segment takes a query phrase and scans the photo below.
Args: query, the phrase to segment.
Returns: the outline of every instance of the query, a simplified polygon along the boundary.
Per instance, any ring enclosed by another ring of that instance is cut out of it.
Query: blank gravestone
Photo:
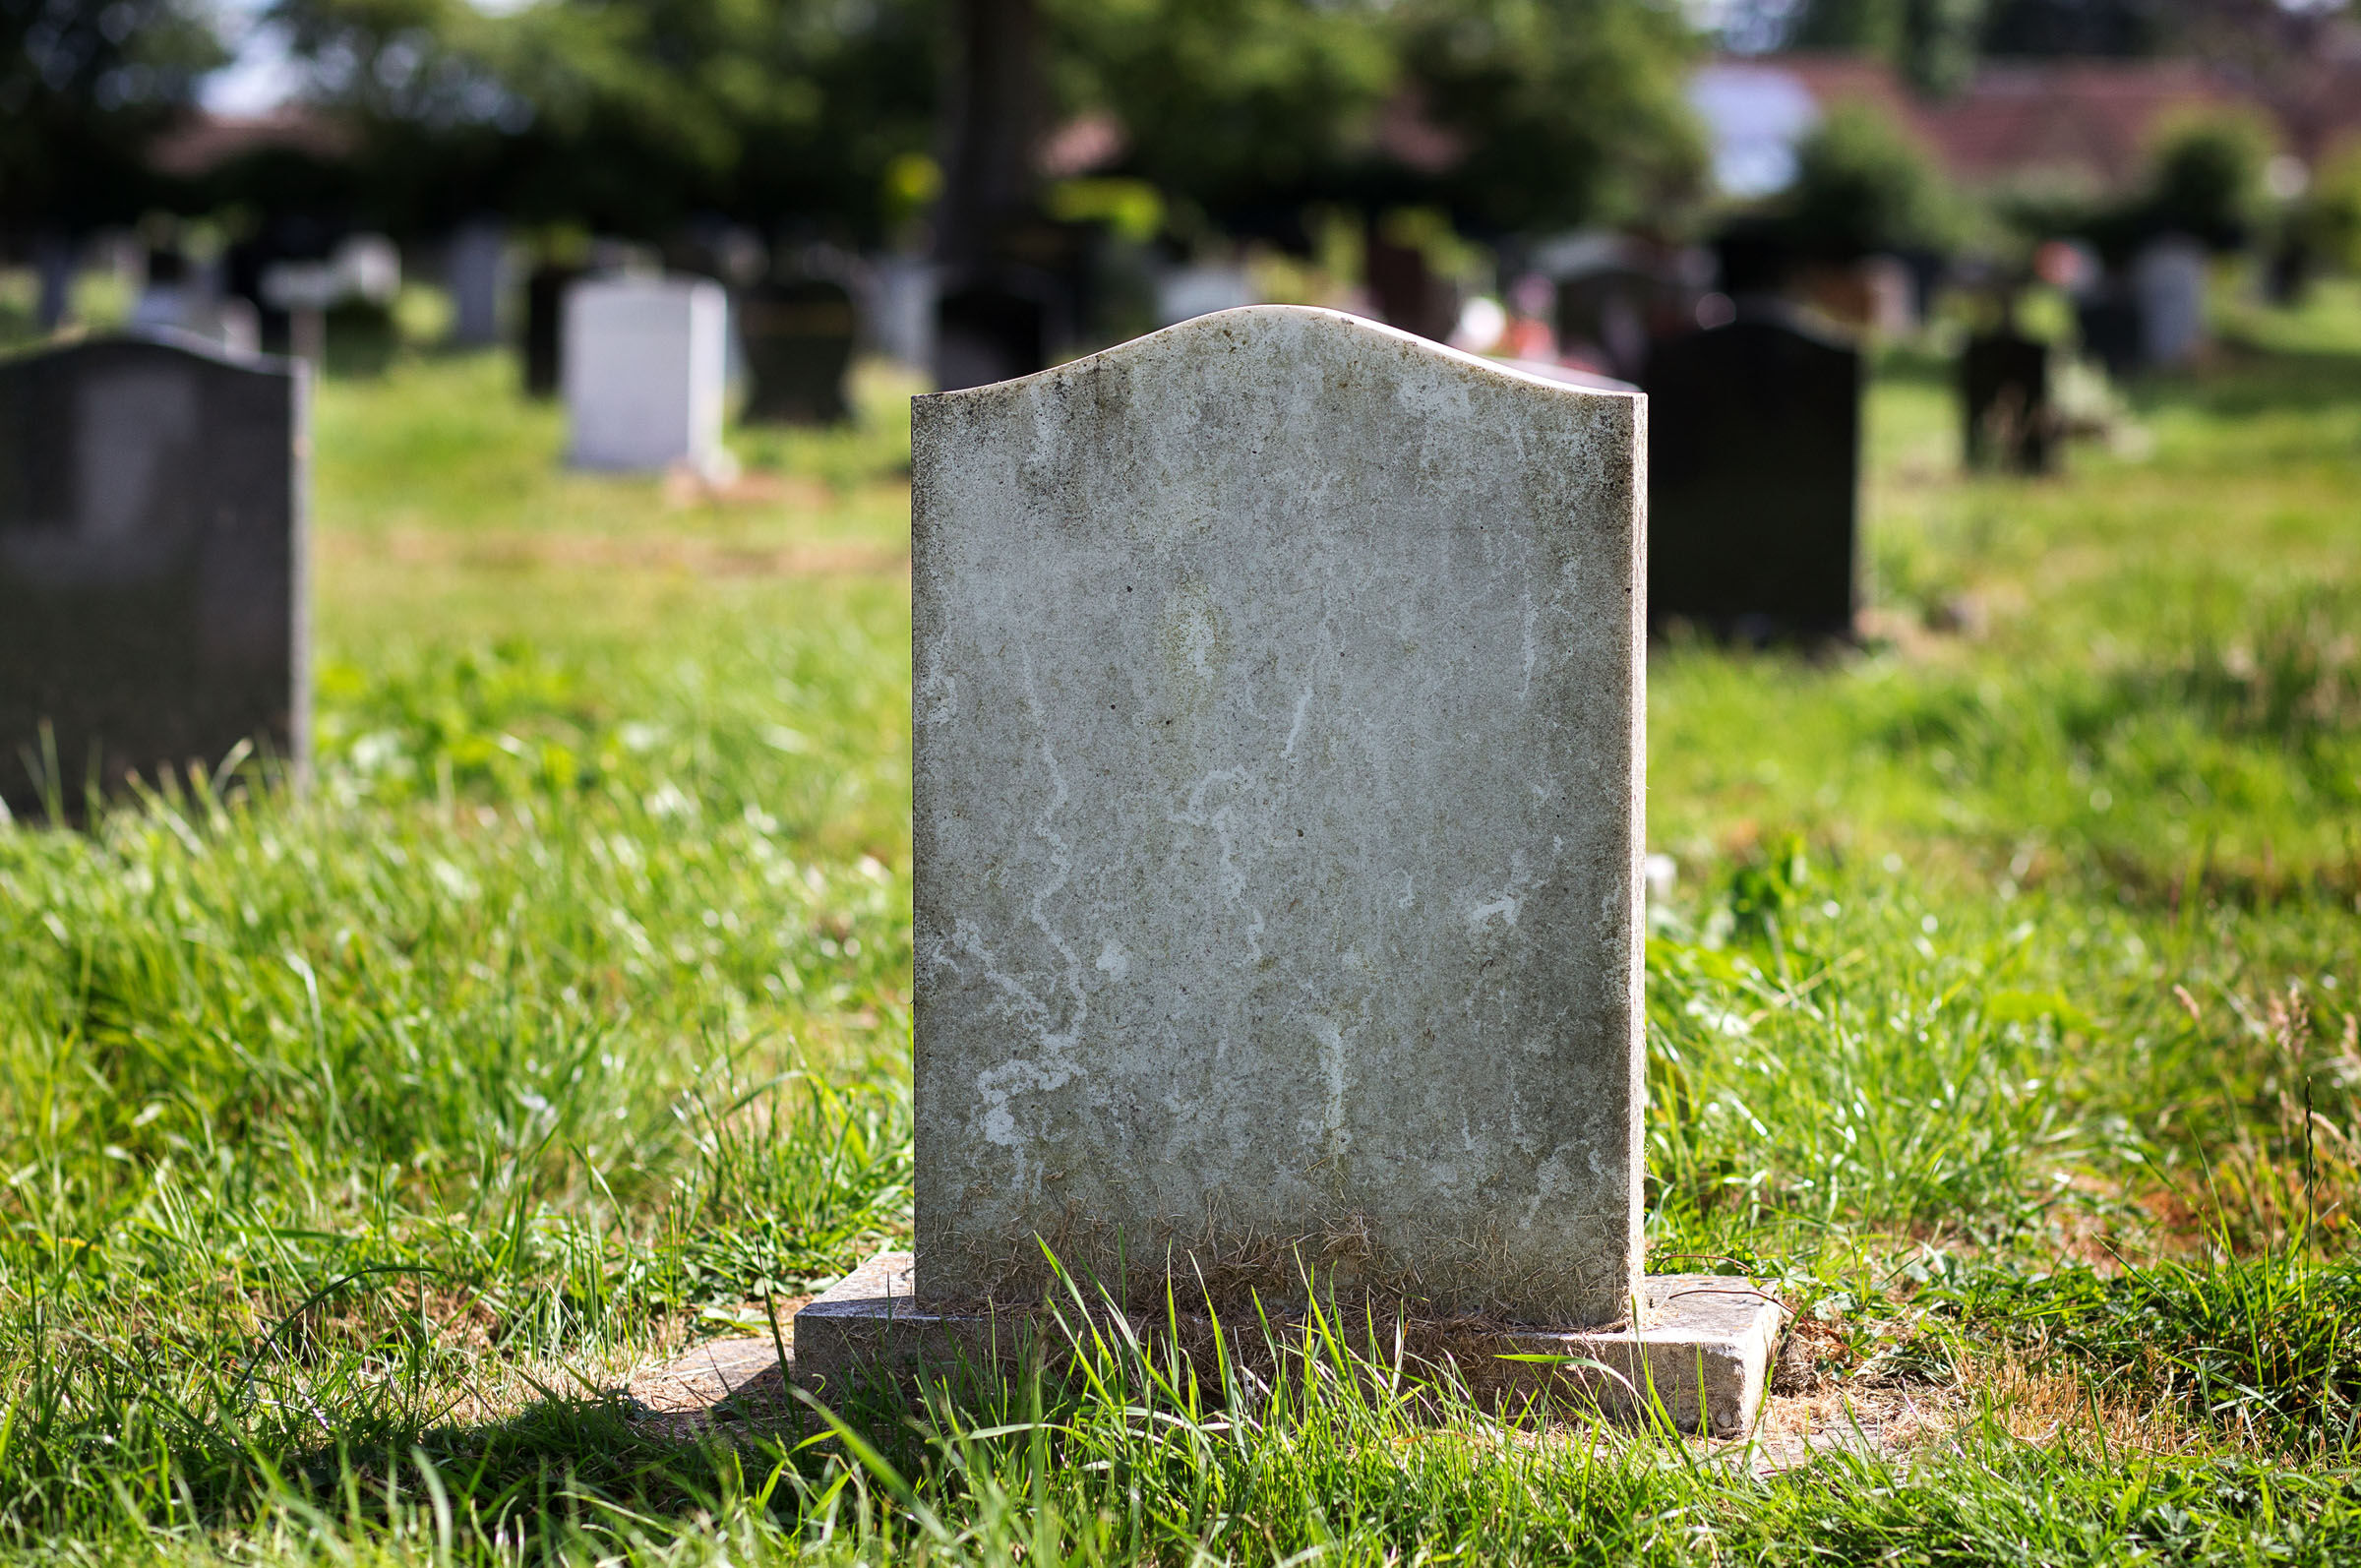
[[[447,285],[454,305],[453,341],[468,346],[487,346],[499,341],[502,308],[508,286],[507,236],[505,225],[493,219],[476,219],[460,225],[450,238],[447,257]]]
[[[246,743],[300,767],[308,744],[302,462],[304,406],[300,369],[282,361],[231,359],[175,340],[100,339],[0,363],[0,797],[19,817],[45,812],[44,776],[67,812],[80,813],[90,781],[111,790],[136,771],[152,783],[192,762],[212,767]]]
[[[2207,253],[2195,240],[2169,235],[2147,246],[2133,262],[2131,284],[2141,314],[2143,362],[2151,366],[2176,366],[2189,362],[2203,345],[2206,335]]]
[[[1996,468],[2028,474],[2047,473],[2053,458],[2056,417],[2049,400],[2048,344],[2008,330],[1971,335],[1963,351],[1960,369],[1966,462],[1970,468]]]
[[[1644,382],[1650,397],[1648,619],[1659,632],[1675,620],[1747,640],[1850,636],[1854,612],[1861,368],[1857,350],[1803,330],[1768,311],[1657,345]]]
[[[841,283],[820,277],[751,288],[743,297],[738,321],[752,386],[742,417],[746,423],[836,424],[850,417],[844,385],[854,349],[856,320],[851,295]]]
[[[1751,1413],[1777,1312],[1737,1282],[1641,1280],[1641,1031],[1644,399],[1543,382],[1348,315],[1269,305],[1213,314],[1027,380],[916,399],[913,455],[916,1258],[879,1257],[797,1317],[798,1377],[827,1390],[865,1363],[949,1353],[994,1312],[1038,1303],[1050,1282],[1043,1242],[1073,1272],[1145,1301],[1302,1303],[1307,1266],[1331,1293],[1399,1307],[1418,1321],[1491,1325],[1456,1347],[1480,1376],[1567,1377],[1612,1407],[1616,1387],[1586,1372],[1498,1360],[1500,1350],[1590,1357],[1654,1380],[1678,1417],[1727,1429]]]
[[[530,397],[554,398],[562,388],[565,301],[567,294],[584,274],[579,269],[544,263],[528,275],[525,291],[526,314],[522,344],[525,391]]]
[[[941,390],[959,390],[1031,374],[1048,363],[1050,309],[1039,295],[986,280],[955,288],[940,296],[936,307],[933,348],[936,380]]]
[[[571,435],[569,461],[576,467],[615,471],[652,471],[683,464],[701,474],[719,474],[726,464],[721,439],[727,369],[727,306],[721,286],[708,280],[617,277],[575,283],[565,302],[563,374]]]

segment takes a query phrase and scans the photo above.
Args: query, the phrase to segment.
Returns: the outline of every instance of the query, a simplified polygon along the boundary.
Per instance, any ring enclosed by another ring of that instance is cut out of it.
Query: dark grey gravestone
[[[2078,330],[2084,354],[2100,362],[2109,376],[2121,379],[2140,368],[2147,330],[2139,302],[2118,290],[2079,300],[2076,307]]]
[[[1644,383],[1650,397],[1649,622],[1655,632],[1677,620],[1721,635],[1747,639],[1849,637],[1854,614],[1861,367],[1858,352],[1766,312],[1656,345]]]
[[[529,274],[526,287],[526,318],[523,335],[524,379],[527,395],[539,398],[556,397],[561,385],[563,366],[564,306],[567,290],[585,274],[580,269],[545,264]]]
[[[2051,467],[2055,417],[2049,401],[2048,345],[2010,331],[1972,335],[1963,351],[1961,366],[1965,454],[1968,466],[2038,474]]]
[[[936,330],[936,377],[939,390],[954,391],[1014,379],[1040,371],[1048,364],[1049,311],[1043,300],[1031,294],[985,281],[946,292],[938,302]]]
[[[134,770],[151,781],[191,762],[214,765],[244,742],[300,767],[308,750],[303,371],[287,361],[240,360],[161,337],[100,339],[0,362],[0,797],[19,817],[43,814],[45,775],[68,813],[80,814],[91,781],[112,791]]]
[[[751,289],[738,302],[740,333],[753,386],[742,417],[746,423],[835,424],[850,417],[844,386],[854,347],[856,320],[851,296],[842,284],[823,278],[811,278]]]

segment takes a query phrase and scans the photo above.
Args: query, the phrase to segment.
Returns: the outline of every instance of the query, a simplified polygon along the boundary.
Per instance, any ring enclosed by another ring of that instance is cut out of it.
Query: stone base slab
[[[1474,1392],[1493,1409],[1533,1401],[1569,1411],[1593,1410],[1627,1422],[1658,1404],[1678,1429],[1729,1436],[1749,1429],[1760,1407],[1784,1313],[1777,1301],[1739,1278],[1668,1274],[1646,1279],[1647,1322],[1641,1329],[1558,1330],[1453,1322],[1421,1325],[1407,1337],[1411,1356],[1430,1363],[1451,1360]],[[939,1376],[1023,1360],[1037,1352],[1053,1327],[1037,1312],[948,1313],[921,1310],[914,1295],[911,1253],[883,1253],[873,1258],[802,1309],[795,1319],[795,1379],[830,1405],[868,1379]]]

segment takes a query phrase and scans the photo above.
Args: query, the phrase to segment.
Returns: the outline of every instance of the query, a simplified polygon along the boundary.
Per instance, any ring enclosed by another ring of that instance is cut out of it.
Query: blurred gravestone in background
[[[935,212],[938,284],[933,344],[936,385],[947,391],[1024,376],[1047,365],[1054,331],[1068,316],[1055,284],[1057,242],[1040,209],[1038,151],[1044,122],[1040,21],[1035,0],[961,0],[954,6],[956,61],[944,116],[950,151],[941,200]]]
[[[45,788],[68,814],[82,811],[88,782],[112,791],[134,770],[151,782],[192,762],[213,767],[245,742],[299,766],[308,753],[301,371],[285,362],[233,360],[178,342],[122,338],[96,340],[0,363],[0,798],[20,817],[43,813]]]
[[[260,315],[247,300],[219,293],[212,270],[198,266],[174,246],[157,246],[148,250],[144,283],[127,324],[135,332],[174,331],[194,335],[233,355],[250,356],[260,351]]]
[[[2140,309],[2143,361],[2152,367],[2178,366],[2189,361],[2201,347],[2206,335],[2207,254],[2203,246],[2185,237],[2165,236],[2145,247],[2132,265],[2131,287]]]
[[[452,339],[465,346],[488,346],[499,342],[502,311],[508,280],[506,227],[496,219],[484,218],[462,224],[449,239],[446,260],[446,277],[454,308]]]
[[[1050,309],[1037,293],[1019,290],[992,277],[946,292],[937,303],[934,351],[937,383],[941,390],[956,390],[1020,377],[1039,370],[1047,363]]]
[[[1970,468],[1996,468],[2030,474],[2048,472],[2053,459],[2056,421],[2049,399],[2049,346],[2007,328],[1971,336],[1961,355],[1960,368],[1964,420],[1964,459]]]
[[[526,316],[523,334],[524,384],[528,396],[553,398],[562,387],[565,304],[568,290],[585,274],[580,268],[545,263],[530,273],[526,287]]]
[[[2111,283],[2101,285],[2075,302],[2077,329],[2083,353],[2100,364],[2110,376],[2121,378],[2139,369],[2144,362],[2146,332],[2140,304],[2119,286]]]
[[[1650,462],[1649,621],[1655,631],[1676,620],[1746,640],[1850,636],[1855,606],[1856,521],[1862,367],[1857,350],[1800,328],[1772,302],[1742,297],[1735,322],[1658,344],[1648,365]]]
[[[1378,313],[1388,325],[1438,341],[1449,338],[1458,315],[1458,298],[1453,284],[1434,271],[1423,249],[1387,233],[1382,223],[1371,223],[1364,252],[1367,286]]]
[[[742,417],[747,423],[833,424],[850,417],[845,385],[855,343],[856,316],[850,291],[841,283],[824,277],[758,284],[739,295],[738,328],[752,384]]]
[[[653,471],[684,463],[700,475],[716,476],[728,462],[721,441],[727,371],[727,303],[722,286],[706,279],[626,277],[578,281],[565,296],[564,383],[570,429],[568,459],[575,466],[600,470]]]

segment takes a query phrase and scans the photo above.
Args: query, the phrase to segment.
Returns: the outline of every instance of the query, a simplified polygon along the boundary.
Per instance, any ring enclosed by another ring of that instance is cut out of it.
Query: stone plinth
[[[1559,1331],[1469,1321],[1415,1324],[1404,1332],[1410,1357],[1432,1372],[1448,1368],[1488,1409],[1521,1409],[1532,1403],[1558,1417],[1594,1413],[1626,1421],[1657,1411],[1679,1430],[1726,1437],[1746,1430],[1760,1405],[1783,1311],[1775,1301],[1738,1279],[1685,1274],[1647,1278],[1648,1326]],[[913,1294],[913,1258],[903,1252],[874,1258],[806,1307],[795,1318],[795,1376],[823,1403],[841,1401],[875,1380],[907,1384],[1040,1363],[1054,1368],[1072,1357],[1066,1324],[1043,1311],[946,1312],[926,1309]],[[1143,1341],[1172,1334],[1203,1348],[1212,1344],[1211,1320],[1190,1313],[1174,1322],[1155,1317],[1134,1324]],[[1251,1318],[1225,1325],[1231,1353],[1250,1362],[1268,1358]]]

